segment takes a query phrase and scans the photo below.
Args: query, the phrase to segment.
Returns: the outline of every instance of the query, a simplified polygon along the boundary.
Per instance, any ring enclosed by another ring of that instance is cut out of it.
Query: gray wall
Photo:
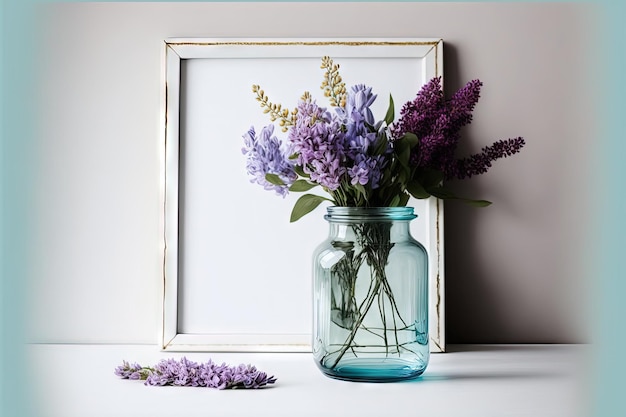
[[[43,5],[40,11],[41,47],[38,55],[40,101],[39,138],[35,159],[37,185],[34,227],[31,340],[46,342],[98,342],[157,343],[160,322],[162,216],[160,127],[163,39],[172,37],[439,37],[444,39],[445,84],[448,95],[475,77],[485,82],[473,124],[464,130],[463,153],[472,153],[498,139],[523,135],[528,143],[519,156],[496,162],[489,174],[449,184],[461,193],[494,201],[492,207],[477,209],[457,203],[445,203],[446,326],[448,343],[559,343],[589,341],[587,318],[591,309],[586,301],[590,277],[585,241],[590,232],[591,199],[577,192],[587,187],[594,158],[591,147],[596,97],[587,85],[598,61],[593,46],[593,10],[580,4],[404,3],[304,3],[72,4]]]

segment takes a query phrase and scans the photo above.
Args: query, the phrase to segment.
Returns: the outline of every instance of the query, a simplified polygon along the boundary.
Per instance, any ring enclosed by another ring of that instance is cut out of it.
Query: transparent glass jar
[[[330,377],[347,380],[377,382],[402,380],[418,377],[426,369],[429,359],[428,314],[428,258],[425,248],[410,235],[409,223],[417,217],[411,207],[359,208],[358,207],[328,207],[325,218],[330,224],[329,237],[315,249],[313,257],[313,354],[317,365],[323,373]]]

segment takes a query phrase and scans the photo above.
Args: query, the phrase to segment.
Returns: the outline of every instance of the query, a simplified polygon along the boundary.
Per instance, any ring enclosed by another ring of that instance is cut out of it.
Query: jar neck
[[[402,241],[410,238],[409,222],[417,217],[413,212],[413,207],[388,207],[374,208],[352,207],[334,207],[327,207],[327,213],[324,217],[329,223],[330,227],[329,234],[330,238],[334,240],[349,241],[359,240],[358,233],[377,233],[381,239],[385,235],[392,241]]]
[[[402,221],[407,222],[416,218],[413,207],[352,207],[332,206],[327,208],[327,214],[323,217],[331,223],[354,223],[377,222],[391,222]]]

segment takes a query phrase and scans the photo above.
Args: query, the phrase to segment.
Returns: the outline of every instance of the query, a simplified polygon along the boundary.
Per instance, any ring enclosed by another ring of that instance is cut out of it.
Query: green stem
[[[345,353],[352,343],[356,335],[356,333],[361,325],[365,317],[365,314],[361,314],[357,320],[347,340],[335,361],[331,367],[331,369],[335,368],[335,367],[342,358]],[[378,280],[375,286],[374,290],[367,303],[365,313],[367,313],[373,302],[376,294],[380,286],[380,280]]]
[[[345,276],[349,275],[353,280],[350,287],[352,300],[356,301],[356,295],[354,291],[359,270],[364,264],[365,259],[371,269],[370,274],[371,278],[367,293],[358,307],[356,319],[349,328],[350,332],[341,348],[325,355],[326,356],[337,354],[330,369],[336,368],[349,348],[356,357],[355,347],[355,340],[357,333],[361,329],[381,339],[384,343],[386,355],[390,353],[389,334],[391,322],[388,323],[387,313],[392,313],[393,336],[398,356],[400,351],[406,349],[400,341],[399,331],[412,331],[403,319],[387,278],[385,269],[391,249],[394,245],[390,240],[390,225],[375,223],[353,226],[356,237],[356,244],[362,248],[355,257],[340,270],[334,271]],[[382,328],[377,328],[363,325],[365,319],[376,299]],[[389,299],[390,309],[386,308],[385,303],[388,301],[384,298]],[[400,323],[403,327],[397,328]],[[340,327],[348,329],[345,325]]]

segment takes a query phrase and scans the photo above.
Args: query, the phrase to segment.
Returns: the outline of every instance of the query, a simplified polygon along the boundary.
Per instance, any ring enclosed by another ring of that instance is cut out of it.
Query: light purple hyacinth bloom
[[[376,122],[370,107],[378,96],[372,93],[372,88],[362,84],[358,84],[350,88],[346,98],[346,104],[344,108],[338,107],[336,110],[343,122],[350,130],[350,124],[356,124],[355,128],[360,128],[364,122],[372,126],[374,126]]]
[[[290,129],[289,140],[292,146],[292,151],[298,154],[297,162],[310,177],[311,181],[316,182],[332,192],[340,186],[342,178],[346,171],[344,164],[346,158],[344,144],[344,133],[341,128],[341,124],[337,116],[333,115],[324,108],[317,105],[313,100],[301,100],[298,105],[298,115],[295,126]]]
[[[288,158],[287,151],[282,145],[281,141],[273,135],[274,125],[265,126],[257,137],[254,127],[252,127],[243,136],[245,145],[242,149],[242,153],[247,157],[247,173],[252,176],[251,182],[256,183],[262,186],[267,190],[273,190],[279,195],[285,197],[288,193],[288,188],[297,178],[293,164]],[[278,185],[270,183],[266,178],[266,174],[275,174],[281,179],[284,185]]]
[[[177,386],[214,388],[222,390],[239,388],[252,389],[260,388],[276,382],[276,378],[268,375],[251,365],[243,364],[231,367],[223,363],[219,366],[211,360],[205,363],[196,363],[184,357],[179,360],[173,359],[162,360],[152,368],[144,367],[124,361],[122,365],[116,368],[115,374],[124,379],[140,379],[145,380],[144,384],[151,386]]]
[[[347,96],[345,109],[340,108],[336,110],[346,127],[345,139],[346,155],[353,165],[348,170],[351,184],[369,185],[372,189],[378,188],[381,172],[386,164],[386,159],[380,156],[370,156],[370,148],[377,145],[379,140],[383,140],[382,136],[378,134],[376,122],[370,108],[377,96],[372,93],[372,89],[363,84],[359,84],[352,87]],[[389,145],[387,151],[391,150]]]
[[[337,113],[343,123],[346,127],[346,144],[350,152],[355,153],[365,153],[371,144],[376,140],[377,136],[376,131],[372,132],[368,126],[375,126],[376,122],[370,107],[375,100],[377,96],[371,92],[372,88],[359,84],[352,87],[348,93],[345,108],[337,108]]]
[[[386,160],[381,156],[372,156],[358,155],[355,160],[355,165],[348,170],[352,185],[360,184],[363,185],[369,184],[373,190],[374,189],[378,188],[382,170],[386,164]]]

